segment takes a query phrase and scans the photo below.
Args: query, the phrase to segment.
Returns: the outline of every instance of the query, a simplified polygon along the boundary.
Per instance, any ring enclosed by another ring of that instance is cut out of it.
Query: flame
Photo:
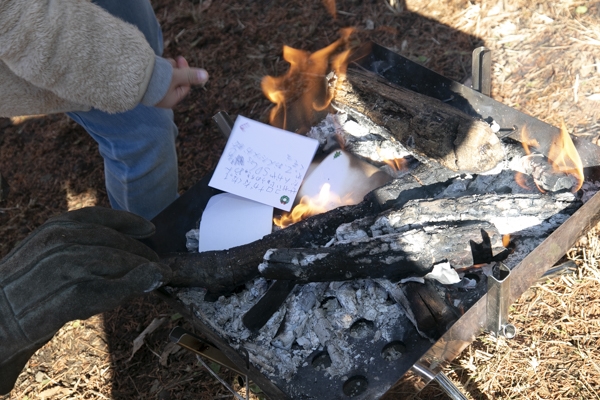
[[[394,172],[404,171],[408,169],[408,161],[404,158],[397,158],[395,159],[384,159],[383,162],[389,166]]]
[[[551,144],[548,154],[548,159],[554,171],[572,175],[577,179],[578,183],[571,191],[576,192],[581,188],[584,179],[582,162],[565,125],[562,120],[560,132],[554,139]],[[529,137],[527,128],[525,125],[521,132],[521,140],[524,150],[527,155],[531,154],[531,147],[539,147],[539,142],[535,139]],[[525,174],[517,172],[515,178],[518,185],[526,189],[530,189],[526,182]],[[540,192],[544,193],[546,192],[535,183]]]
[[[521,172],[516,172],[515,175],[515,180],[518,185],[522,188],[527,190],[531,190],[531,188],[527,183],[527,178],[525,174]]]
[[[567,130],[565,123],[562,120],[561,124],[560,133],[553,141],[548,154],[548,158],[554,170],[560,172],[567,174],[572,175],[577,179],[578,183],[572,191],[576,192],[581,188],[584,179],[583,170],[583,166],[581,160],[573,142]]]
[[[335,19],[336,17],[336,4],[335,0],[323,0],[323,3],[329,14]]]
[[[338,53],[342,47],[347,47],[352,30],[351,28],[341,30],[341,38],[323,49],[312,53],[287,46],[283,46],[283,57],[290,65],[288,72],[284,75],[279,77],[267,76],[262,79],[261,86],[264,94],[275,105],[270,114],[270,124],[283,129],[301,133],[305,132],[326,113],[334,94],[334,90],[329,90],[326,75],[332,70],[340,77],[344,75],[350,52],[349,48]]]
[[[274,224],[282,228],[284,228],[309,217],[315,215],[325,212],[337,207],[350,204],[349,198],[352,196],[348,195],[342,198],[330,190],[331,186],[328,182],[322,185],[319,193],[317,197],[312,198],[308,196],[303,196],[299,203],[288,213],[284,213],[279,217],[273,219]]]
[[[502,236],[502,243],[505,248],[507,248],[509,246],[510,242],[510,235],[508,234],[506,234]]]
[[[397,172],[404,171],[409,169],[409,161],[404,158],[388,158],[389,154],[383,154],[386,152],[382,149],[377,147],[377,155],[381,158],[382,162],[386,164],[392,171]]]
[[[539,142],[535,139],[529,137],[527,126],[523,126],[523,128],[521,132],[521,142],[525,151],[527,155],[531,154],[530,146],[531,147],[539,147]]]

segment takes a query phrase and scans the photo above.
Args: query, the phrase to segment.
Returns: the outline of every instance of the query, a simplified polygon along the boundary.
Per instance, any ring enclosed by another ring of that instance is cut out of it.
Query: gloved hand
[[[97,207],[91,207],[69,212],[49,220],[20,243],[0,263],[0,394],[8,393],[28,360],[36,350],[45,344],[66,322],[76,319],[85,319],[95,314],[110,310],[127,300],[152,290],[169,281],[171,272],[168,267],[158,263],[158,256],[149,248],[137,240],[152,235],[154,231],[153,224],[142,218],[126,212]]]

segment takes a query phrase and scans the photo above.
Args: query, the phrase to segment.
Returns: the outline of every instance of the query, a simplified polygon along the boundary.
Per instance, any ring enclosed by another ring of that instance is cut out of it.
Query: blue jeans
[[[175,141],[178,131],[174,123],[172,110],[144,106],[140,104],[132,110],[117,114],[109,114],[96,109],[86,112],[66,113],[87,131],[98,144],[100,153],[104,159],[106,189],[112,208],[130,211],[150,220],[177,198],[178,179],[177,160]],[[137,26],[142,32],[157,55],[161,55],[163,50],[163,39],[160,27],[148,0],[94,0],[94,2],[116,16]]]

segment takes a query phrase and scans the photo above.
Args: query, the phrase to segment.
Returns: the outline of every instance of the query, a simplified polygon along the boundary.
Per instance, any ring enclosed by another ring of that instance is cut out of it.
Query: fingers
[[[178,56],[176,62],[176,67],[179,68],[189,68],[189,65],[185,58],[181,56]]]
[[[205,84],[209,78],[207,71],[200,68],[190,68],[188,63],[184,57],[179,56],[174,60],[169,58],[169,61],[173,67],[173,74],[169,88],[164,98],[154,106],[164,108],[172,108],[187,96],[191,89],[191,86]]]

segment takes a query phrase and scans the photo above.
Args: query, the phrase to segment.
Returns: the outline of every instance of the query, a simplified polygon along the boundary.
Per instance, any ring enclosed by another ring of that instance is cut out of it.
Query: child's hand
[[[173,66],[173,74],[170,86],[164,98],[154,106],[164,108],[172,108],[182,100],[189,93],[192,85],[196,85],[205,84],[209,78],[206,70],[197,68],[190,68],[185,58],[180,56],[175,60],[170,60]]]

